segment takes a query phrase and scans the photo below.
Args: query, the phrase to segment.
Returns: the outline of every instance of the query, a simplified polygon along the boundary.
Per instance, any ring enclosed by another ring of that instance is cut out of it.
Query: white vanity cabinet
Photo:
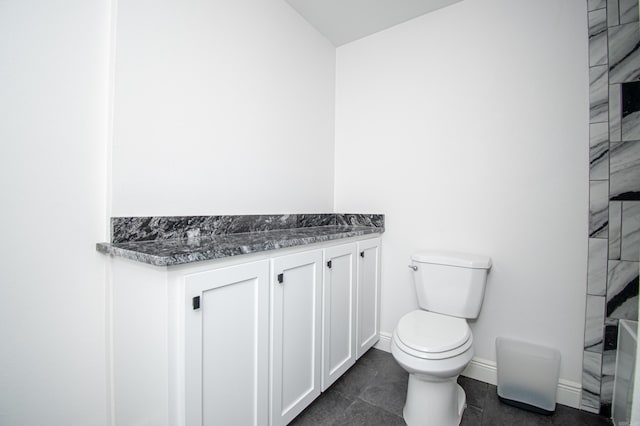
[[[185,413],[187,426],[214,425],[268,425],[268,384],[269,262],[265,260],[218,269],[184,275],[186,309],[185,314]]]
[[[380,328],[380,303],[381,257],[381,238],[374,238],[357,242],[358,259],[357,272],[357,346],[356,353],[357,359],[361,356],[379,340]]]
[[[107,300],[109,362],[111,379],[109,393],[114,425],[140,424],[177,426],[234,425],[279,426],[287,424],[354,363],[355,359],[379,340],[380,238],[374,234],[366,236],[169,267],[159,267],[115,257],[110,260],[110,283]]]
[[[322,268],[322,250],[314,250],[273,258],[272,263],[271,364],[271,426],[286,425],[321,393],[321,324]]]
[[[324,251],[324,263],[325,269],[323,291],[323,365],[322,390],[324,391],[356,362],[356,308],[356,243],[350,243],[327,248]]]

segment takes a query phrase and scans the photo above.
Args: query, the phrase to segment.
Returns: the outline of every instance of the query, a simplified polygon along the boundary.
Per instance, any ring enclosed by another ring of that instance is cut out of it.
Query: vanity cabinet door
[[[356,362],[356,244],[353,243],[326,248],[324,252],[323,310],[323,360],[322,391],[326,390],[330,385],[350,368]]]
[[[271,393],[271,426],[286,425],[321,393],[321,330],[322,250],[318,249],[274,258],[272,260],[271,278],[272,282],[271,339]]]
[[[190,274],[184,276],[186,305],[185,312],[185,415],[187,426],[218,425],[268,425],[268,355],[269,261],[265,260],[220,269]]]
[[[379,340],[380,326],[380,274],[381,238],[374,238],[368,240],[358,241],[357,246],[358,255],[357,268],[357,359],[361,356]]]

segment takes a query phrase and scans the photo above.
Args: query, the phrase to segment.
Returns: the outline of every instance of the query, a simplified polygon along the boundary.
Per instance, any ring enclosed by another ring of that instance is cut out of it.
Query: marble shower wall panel
[[[621,136],[621,84],[609,85],[609,98],[608,102],[609,110],[609,131],[610,133],[609,138],[611,142],[621,142]]]
[[[608,271],[606,304],[606,316],[607,320],[618,319],[628,319],[637,321],[638,317],[638,262],[609,260]]]
[[[610,197],[613,200],[640,200],[640,142],[636,141],[631,142],[613,143],[610,144]]]
[[[635,22],[639,21],[638,10],[638,0],[608,0],[605,5],[609,11],[608,22],[608,27]],[[591,11],[599,8],[594,4],[592,8],[592,2],[588,0],[588,10]],[[594,1],[593,3],[604,3],[599,1]]]
[[[626,318],[634,319],[638,317],[638,258],[640,250],[640,31],[637,0],[587,0],[589,31],[590,160],[589,247],[586,318],[585,323],[585,350],[583,358],[583,382],[582,409],[610,417],[619,319]],[[606,35],[602,34],[603,25],[607,26]]]
[[[619,5],[618,0],[607,0],[607,23],[608,27],[616,26],[620,24],[619,17]]]
[[[601,353],[603,349],[603,337],[605,313],[605,297],[601,296],[595,296],[587,295],[586,302],[585,342],[585,351]]]
[[[582,393],[581,402],[581,409],[587,411],[595,413],[599,413],[600,409],[600,393],[601,381],[602,355],[603,354],[585,351],[583,353]]]
[[[637,23],[633,23],[610,27],[608,31],[609,76],[609,82],[613,84],[634,81],[640,78],[640,30]]]
[[[621,260],[634,261],[640,260],[640,202],[626,201],[622,203],[621,236]]]
[[[638,8],[638,0],[619,0],[619,6],[620,24],[625,24],[639,21]]]
[[[621,253],[622,211],[622,202],[618,201],[611,201],[609,204],[609,259],[614,260],[620,260]]]
[[[589,71],[590,85],[589,89],[590,109],[590,123],[602,122],[606,122],[608,118],[608,81],[607,66],[605,65],[591,67]]]
[[[604,344],[604,348],[602,360],[601,395],[601,407],[600,414],[607,417],[611,417],[611,406],[615,376],[615,364],[617,353],[618,319],[608,319],[605,321]]]
[[[606,319],[604,326],[604,347],[603,352],[611,351],[615,351],[617,348],[618,326],[618,319]]]
[[[640,82],[622,83],[621,86],[622,109],[621,118],[621,135],[622,141],[629,141],[640,140]]]
[[[601,405],[600,414],[610,418],[611,412],[611,407],[615,376],[615,366],[617,350],[605,350],[602,357],[601,387],[600,390]],[[615,326],[615,332],[617,335],[617,326]]]
[[[589,205],[590,209],[589,214],[589,227],[590,237],[597,238],[606,238],[608,234],[608,204],[609,200],[608,195],[608,181],[590,181],[590,198]]]
[[[589,35],[589,64],[590,66],[607,64],[607,24],[606,9],[600,9],[588,13]]]
[[[596,123],[590,125],[590,180],[607,180],[609,177],[609,151],[608,128],[607,123]]]
[[[588,275],[587,294],[598,296],[606,296],[607,265],[607,249],[608,244],[606,239],[599,239],[589,238],[588,257]]]

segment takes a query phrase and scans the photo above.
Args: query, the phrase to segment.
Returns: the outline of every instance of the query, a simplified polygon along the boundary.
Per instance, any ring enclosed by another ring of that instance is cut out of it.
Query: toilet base
[[[414,374],[410,374],[406,402],[403,411],[403,417],[408,426],[459,426],[466,404],[466,396],[464,391],[457,383],[457,376],[443,380],[429,381],[419,377]]]

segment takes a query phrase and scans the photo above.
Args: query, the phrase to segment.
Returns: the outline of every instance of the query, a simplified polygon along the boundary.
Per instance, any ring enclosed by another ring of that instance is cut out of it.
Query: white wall
[[[382,331],[390,333],[401,316],[417,306],[408,265],[410,254],[422,248],[444,248],[490,254],[494,261],[480,318],[472,324],[477,358],[495,360],[495,336],[509,336],[558,348],[562,355],[561,378],[580,383],[581,375],[587,260],[588,165],[588,102],[586,2],[582,1],[467,0],[337,49],[335,210],[385,212],[387,228],[384,239],[382,306]]]
[[[411,252],[425,246],[480,251],[492,255],[495,261],[481,318],[473,325],[478,357],[493,359],[494,336],[509,335],[558,347],[564,355],[562,377],[579,382],[586,274],[587,142],[586,12],[582,1],[466,0],[458,4],[338,49],[336,107],[335,208],[339,211],[366,211],[387,213],[383,271],[383,330],[390,332],[400,316],[416,306],[406,263]],[[204,5],[197,2],[119,2],[113,167],[113,215],[311,212],[331,210],[333,200],[334,49],[281,0],[224,1]],[[0,425],[102,425],[106,423],[104,258],[94,250],[94,242],[105,240],[107,143],[108,2],[0,0],[0,170],[2,206],[0,258]]]
[[[0,2],[0,172],[0,196],[2,200],[0,259],[0,425],[106,425],[104,287],[104,257],[95,251],[95,242],[105,239],[106,113],[106,78],[108,54],[108,2],[76,0],[56,1],[5,0]]]
[[[335,49],[283,0],[225,0],[212,2],[160,0],[134,0],[120,3],[118,8],[113,159],[113,216],[276,213],[291,213],[329,211],[333,208],[333,160]]]

